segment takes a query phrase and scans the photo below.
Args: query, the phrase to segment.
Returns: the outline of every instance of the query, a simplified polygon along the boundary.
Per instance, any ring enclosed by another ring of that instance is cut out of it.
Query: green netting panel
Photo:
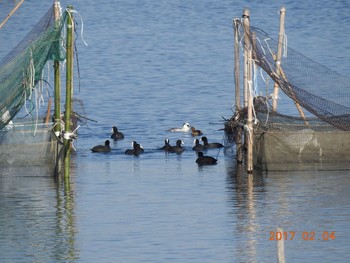
[[[40,79],[45,64],[50,60],[64,60],[65,53],[61,45],[62,39],[62,32],[66,14],[62,16],[59,20],[55,22],[54,15],[54,10],[52,6],[43,17],[26,36],[0,63],[0,130],[17,114],[25,102],[30,96],[32,90]]]

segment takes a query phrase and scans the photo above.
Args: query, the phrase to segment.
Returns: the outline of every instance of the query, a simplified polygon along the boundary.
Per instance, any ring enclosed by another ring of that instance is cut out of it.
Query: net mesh
[[[249,35],[253,50],[253,58],[256,64],[264,70],[279,86],[284,93],[305,109],[323,121],[332,125],[341,130],[350,131],[350,79],[312,60],[292,49],[288,48],[288,56],[283,59],[281,66],[281,73],[279,77],[276,73],[276,57],[278,45],[278,41],[273,39],[262,30],[252,27]],[[243,35],[244,31],[239,31]]]
[[[50,60],[64,60],[65,54],[61,44],[64,21],[65,21],[66,13],[59,19],[55,22],[54,13],[54,7],[51,7],[42,18],[24,38],[24,39],[5,56],[0,63],[0,130],[8,124],[13,119],[23,106],[26,100],[31,97],[34,88],[42,77],[42,72],[46,63]]]
[[[286,115],[272,109],[271,103],[273,87],[266,87],[266,94],[260,96],[254,95],[253,105],[254,125],[254,166],[272,170],[280,170],[299,169],[301,164],[306,165],[308,169],[322,166],[327,163],[332,165],[325,169],[342,167],[350,170],[350,158],[348,154],[350,150],[350,146],[347,142],[350,138],[350,79],[310,59],[289,47],[284,47],[287,52],[287,57],[282,58],[280,74],[277,74],[276,61],[278,46],[278,41],[272,38],[261,29],[251,27],[249,32],[245,32],[240,21],[236,20],[238,24],[238,41],[242,42],[246,35],[252,48],[252,58],[254,63],[263,70],[296,105],[300,105],[304,111],[306,117],[299,117]],[[229,119],[225,121],[225,131],[227,143],[242,143],[242,147],[246,151],[246,142],[241,142],[241,134],[251,132],[247,125],[247,107],[242,108],[237,106],[235,114]]]
[[[32,166],[55,165],[59,150],[58,143],[52,130],[52,123],[46,124],[39,124],[34,137],[33,134],[33,124],[30,122],[22,122],[14,124],[11,128],[8,127],[0,131],[0,166],[3,167],[11,166],[12,167],[17,166],[15,167],[26,166],[24,167]]]
[[[286,95],[314,116],[305,119],[281,114],[276,111],[272,111],[268,98],[273,91],[268,89],[265,96],[255,97],[254,102],[254,107],[256,118],[260,121],[254,128],[265,130],[295,130],[307,128],[320,131],[325,130],[335,130],[350,131],[350,79],[310,59],[289,47],[287,49],[288,56],[283,58],[281,65],[281,74],[277,76],[276,69],[276,57],[278,45],[278,41],[272,38],[262,30],[255,27],[251,27],[249,32],[244,32],[243,26],[239,26],[239,37],[242,41],[246,33],[249,37],[250,43],[252,46],[252,56],[255,63],[264,70]],[[231,119],[226,122],[225,127],[226,134],[232,136],[231,141],[235,140],[236,129],[246,122],[246,109],[237,112]]]

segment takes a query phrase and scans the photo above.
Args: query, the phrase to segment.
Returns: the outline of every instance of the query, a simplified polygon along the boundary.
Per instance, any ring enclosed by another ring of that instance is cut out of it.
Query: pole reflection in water
[[[62,182],[57,184],[57,189],[56,193],[57,197],[57,201],[56,224],[56,232],[58,237],[62,237],[62,239],[58,239],[59,245],[55,250],[55,259],[61,261],[59,260],[68,261],[72,261],[77,259],[75,244],[75,235],[76,231],[74,210],[75,206],[74,197],[74,192],[71,186],[70,178],[65,178]],[[70,170],[71,175],[73,170]]]
[[[76,230],[74,210],[75,206],[74,193],[72,190],[72,185],[62,185],[50,175],[45,177],[43,173],[37,173],[34,168],[23,169],[23,174],[20,169],[11,169],[0,168],[0,227],[1,231],[0,240],[0,257],[2,262],[11,262],[15,259],[21,262],[65,262],[77,259],[75,239]]]
[[[256,209],[257,205],[257,199],[263,198],[264,188],[264,178],[260,175],[256,173],[250,174],[246,174],[246,168],[242,165],[236,165],[235,162],[226,162],[227,178],[227,189],[229,204],[232,209],[230,212],[232,219],[235,222],[233,232],[234,237],[238,239],[237,245],[234,249],[234,256],[237,260],[237,262],[259,262],[258,244],[261,236],[261,227],[258,222]]]
[[[298,171],[261,173],[257,172],[252,175],[247,175],[244,169],[234,163],[226,162],[226,169],[227,176],[226,187],[228,198],[229,217],[231,218],[233,227],[232,235],[236,245],[231,249],[236,262],[272,262],[277,260],[277,241],[283,238],[285,242],[284,254],[286,262],[321,262],[343,262],[344,256],[348,252],[346,234],[350,231],[347,223],[349,218],[348,207],[349,193],[348,189],[349,179],[349,171]],[[337,244],[337,253],[334,253],[334,243],[323,241],[322,233],[333,233]],[[276,228],[283,227],[283,233],[278,239]],[[333,260],[336,256],[338,260]]]

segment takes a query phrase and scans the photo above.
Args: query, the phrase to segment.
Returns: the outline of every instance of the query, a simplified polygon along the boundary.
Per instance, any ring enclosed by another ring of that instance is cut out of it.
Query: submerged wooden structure
[[[283,6],[280,11],[280,29],[277,41],[260,29],[250,26],[250,17],[248,8],[244,10],[242,18],[233,20],[235,42],[235,58],[236,112],[225,124],[225,133],[228,140],[236,144],[237,162],[246,164],[247,172],[251,173],[253,169],[268,170],[308,170],[312,169],[325,170],[335,170],[350,169],[350,79],[339,74],[330,69],[311,60],[285,45],[284,19],[286,10]],[[282,92],[293,101],[299,116],[281,114],[278,110],[278,92]],[[258,68],[266,72],[266,77],[272,80],[273,87],[269,87],[268,81],[264,81],[266,94],[257,94],[255,85]],[[241,89],[240,72],[240,50],[243,50],[243,84]],[[284,51],[288,51],[288,56],[283,57]]]
[[[26,169],[38,167],[48,167],[47,171],[57,175],[63,172],[63,166],[65,177],[69,177],[69,163],[71,144],[76,136],[70,125],[72,108],[73,82],[73,34],[74,28],[72,7],[70,5],[62,15],[59,2],[55,0],[52,6],[42,18],[24,38],[0,62],[0,166],[5,167],[21,167]],[[51,117],[51,95],[48,99],[47,110],[42,117],[39,112],[38,105],[42,104],[44,100],[43,82],[48,83],[44,78],[44,67],[52,61],[54,68],[54,113]],[[60,64],[66,60],[66,106],[64,116],[61,111],[61,93]],[[31,118],[16,119],[17,114],[23,111]],[[64,47],[64,37],[65,25],[67,25],[66,42]]]

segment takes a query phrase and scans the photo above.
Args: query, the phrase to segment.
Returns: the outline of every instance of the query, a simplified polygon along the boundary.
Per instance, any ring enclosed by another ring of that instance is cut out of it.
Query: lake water
[[[193,137],[185,133],[171,133],[165,130],[187,122],[203,131],[210,141],[223,142],[223,117],[231,118],[234,99],[232,18],[241,17],[243,7],[250,7],[252,24],[277,37],[280,6],[286,5],[286,29],[290,46],[313,59],[345,75],[350,73],[350,13],[350,4],[346,1],[248,1],[227,0],[211,1],[94,1],[89,0],[70,2],[82,17],[85,46],[79,30],[77,43],[81,81],[75,80],[75,97],[83,100],[87,118],[94,120],[79,129],[79,137],[75,145],[78,150],[72,155],[70,188],[46,174],[23,176],[26,171],[14,173],[12,169],[0,168],[0,262],[276,262],[276,235],[276,227],[284,228],[286,262],[348,262],[350,257],[350,206],[349,199],[350,171],[271,172],[266,174],[247,175],[235,162],[234,147],[223,150],[211,150],[206,153],[219,159],[217,166],[199,167],[195,164],[196,154],[191,150]],[[1,58],[37,22],[50,6],[49,1],[26,1],[1,30],[0,52]],[[92,154],[89,149],[109,138],[112,125],[117,125],[125,135],[125,139],[112,144],[113,151],[108,154]],[[173,144],[180,138],[185,142],[185,151],[182,155],[166,154],[156,149],[163,146],[165,137]],[[145,154],[138,157],[126,156],[124,152],[134,139],[145,147]],[[1,21],[18,1],[0,1]],[[74,14],[80,30],[82,23],[78,14]],[[281,106],[288,110],[289,104],[281,102]],[[63,8],[69,3],[61,2]]]

